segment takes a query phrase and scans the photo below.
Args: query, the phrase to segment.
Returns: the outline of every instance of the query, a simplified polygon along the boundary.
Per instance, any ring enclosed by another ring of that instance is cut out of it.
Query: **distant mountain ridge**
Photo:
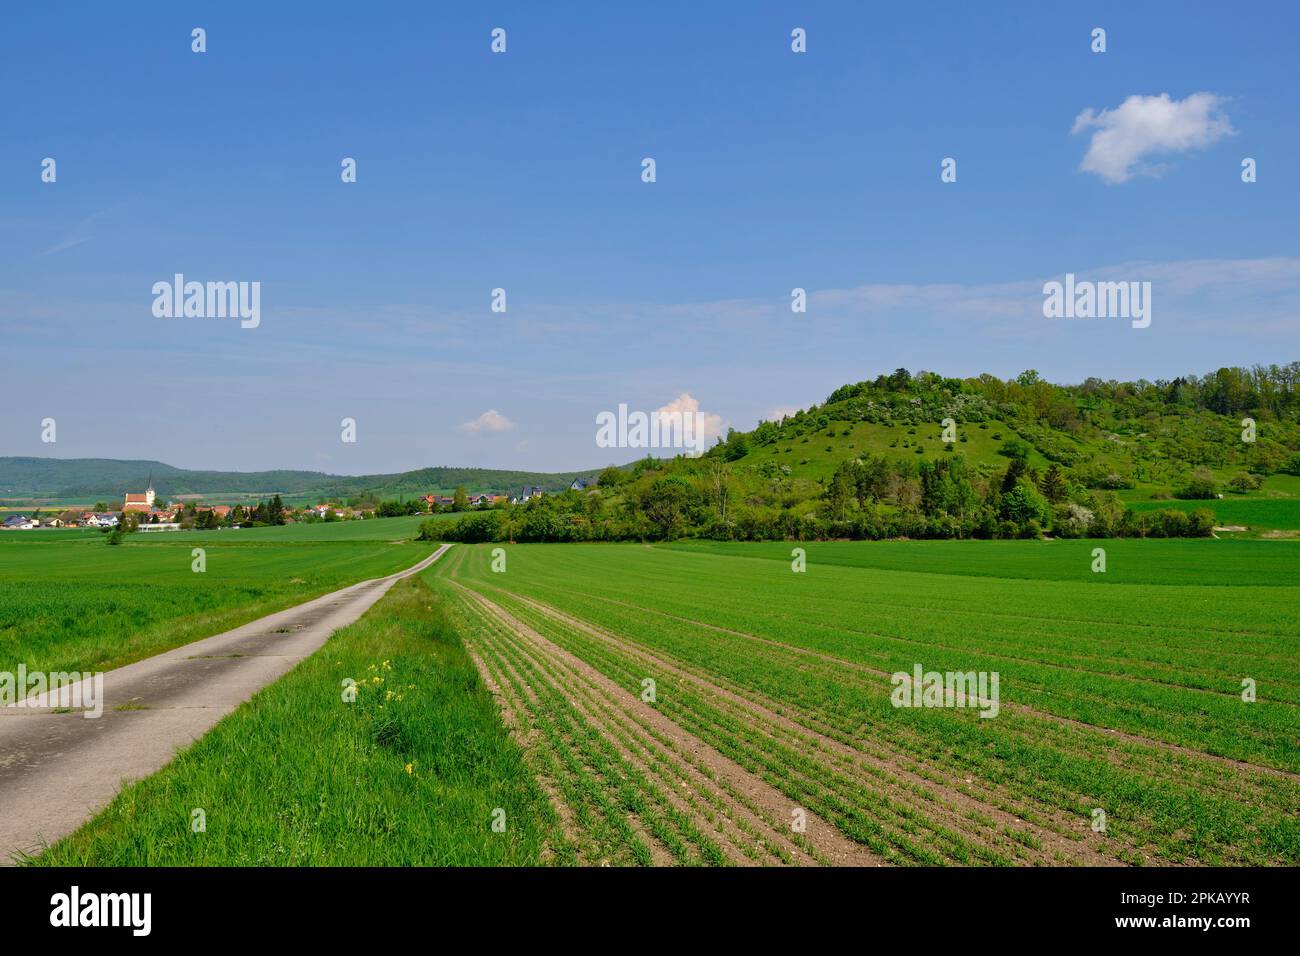
[[[117,498],[127,491],[142,491],[152,474],[153,486],[162,499],[182,495],[268,495],[348,497],[368,491],[385,498],[439,492],[447,493],[462,484],[468,493],[512,493],[532,484],[553,492],[566,488],[576,478],[592,471],[549,473],[474,468],[434,467],[399,473],[348,476],[298,470],[239,472],[182,469],[156,460],[66,459],[31,457],[0,457],[0,498]]]

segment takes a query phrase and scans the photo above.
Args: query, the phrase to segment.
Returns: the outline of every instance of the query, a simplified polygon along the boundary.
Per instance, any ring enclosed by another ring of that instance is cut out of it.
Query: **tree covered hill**
[[[1008,458],[1023,458],[1038,470],[1054,463],[1087,488],[1132,489],[1136,498],[1172,492],[1202,468],[1225,484],[1239,473],[1267,476],[1284,470],[1300,448],[1300,362],[1284,366],[1221,369],[1200,379],[1194,376],[1166,381],[1115,382],[1092,379],[1071,387],[1049,384],[1031,370],[1008,382],[987,374],[961,380],[901,369],[888,376],[837,388],[825,402],[778,422],[765,422],[749,433],[731,432],[724,444],[711,452],[727,461],[761,467],[770,462],[800,476],[827,480],[840,461],[872,452],[892,460],[961,453],[977,468],[1004,466]],[[943,419],[953,419],[957,438],[950,449],[943,440]],[[1255,422],[1253,440],[1243,440],[1247,417]]]
[[[1275,508],[1236,508],[1263,528],[1300,530],[1300,362],[1284,366],[1221,369],[1208,375],[1153,382],[1086,381],[1080,385],[1054,386],[1031,370],[1007,382],[990,375],[961,379],[903,370],[837,389],[822,403],[746,432],[733,431],[700,459],[643,460],[629,472],[603,471],[595,493],[572,493],[469,519],[439,536],[473,540],[589,540],[699,536],[726,538],[1032,537],[1047,533],[1062,536],[1173,536],[1209,534],[1214,524],[1233,524],[1230,506],[1258,500]]]
[[[27,457],[0,457],[0,498],[119,499],[125,491],[142,491],[151,474],[155,489],[163,500],[180,495],[269,495],[275,493],[295,497],[349,498],[364,494],[382,498],[419,495],[437,492],[447,494],[460,485],[470,493],[514,493],[525,486],[538,485],[551,492],[567,488],[574,478],[591,472],[547,473],[469,468],[436,467],[394,474],[341,476],[309,471],[230,472],[181,469],[156,460],[66,459]]]

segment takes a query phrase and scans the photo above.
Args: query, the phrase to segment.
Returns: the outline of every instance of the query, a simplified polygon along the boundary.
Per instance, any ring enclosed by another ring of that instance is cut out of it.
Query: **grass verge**
[[[129,786],[93,820],[31,862],[37,865],[95,866],[430,865],[529,865],[541,862],[563,843],[554,812],[528,770],[448,618],[442,600],[417,576],[401,581],[359,621],[335,633],[320,651],[220,722],[212,731],[155,775]],[[357,682],[356,702],[344,703],[342,685],[349,677]],[[206,830],[194,833],[195,810],[203,810]],[[504,831],[492,829],[499,808],[504,811]]]

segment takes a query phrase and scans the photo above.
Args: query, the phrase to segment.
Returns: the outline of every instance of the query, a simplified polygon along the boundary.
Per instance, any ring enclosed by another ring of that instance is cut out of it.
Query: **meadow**
[[[30,670],[107,670],[229,628],[355,582],[401,570],[428,553],[428,547],[409,542],[414,528],[407,519],[379,519],[372,521],[310,526],[275,528],[189,534],[167,532],[130,535],[122,546],[108,546],[102,533],[78,531],[11,532],[0,535],[0,671],[12,671],[22,662]],[[193,548],[204,548],[206,570],[199,574],[193,570]],[[369,526],[356,534],[352,524]]]

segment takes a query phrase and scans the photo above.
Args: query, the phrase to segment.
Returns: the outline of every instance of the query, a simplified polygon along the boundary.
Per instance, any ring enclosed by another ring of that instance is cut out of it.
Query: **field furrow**
[[[683,834],[701,844],[709,830],[723,841],[728,851],[705,844],[696,862],[819,862],[869,864],[879,860],[811,813],[805,813],[806,830],[791,831],[791,812],[796,808],[778,792],[683,729],[596,670],[477,593],[468,599],[479,613],[478,641],[487,653],[510,659],[531,677],[542,701],[554,694],[553,702],[583,721],[605,740],[610,752],[621,759],[626,772],[633,773],[651,803],[674,814]],[[549,719],[540,707],[533,712],[540,722]],[[567,743],[555,737],[557,747]]]
[[[981,633],[960,613],[941,632],[933,607],[891,617],[887,632],[863,626],[864,617],[884,613],[874,601],[879,572],[860,580],[854,567],[834,567],[835,580],[811,583],[774,562],[634,546],[515,546],[508,574],[490,572],[485,549],[467,548],[438,575],[470,589],[518,627],[593,670],[634,698],[648,677],[657,684],[656,712],[782,794],[788,805],[810,810],[886,862],[1002,865],[1219,864],[1293,861],[1300,857],[1300,721],[1289,695],[1300,683],[1300,670],[1285,663],[1296,641],[1255,633],[1244,640],[1268,644],[1252,668],[1267,702],[1245,704],[1227,677],[1248,651],[1243,644],[1223,656],[1200,652],[1195,633],[1187,646],[1151,617],[1151,605],[1173,606],[1172,595],[1157,593],[1153,603],[1139,586],[1090,589],[1127,602],[1138,623],[1098,622],[1127,656],[1109,661],[1107,643],[1091,645],[1076,609],[1061,603],[1063,618],[1043,622],[1052,582],[1028,581],[1038,590],[1034,617],[1019,632]],[[891,676],[920,662],[926,670],[1001,671],[1001,698],[994,719],[982,719],[975,708],[898,708],[890,701]],[[624,741],[625,759],[644,754]],[[1273,604],[1289,589],[1272,586]],[[836,617],[836,608],[868,610]]]

